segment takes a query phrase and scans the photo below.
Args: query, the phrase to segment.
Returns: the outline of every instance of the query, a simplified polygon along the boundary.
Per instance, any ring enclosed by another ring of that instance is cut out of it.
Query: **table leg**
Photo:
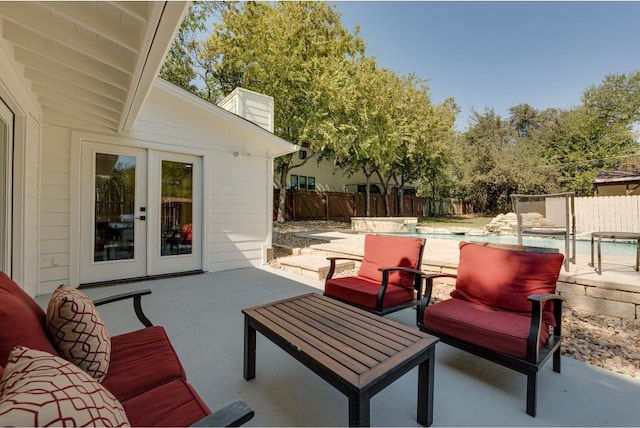
[[[635,269],[636,271],[640,271],[640,239],[638,239],[637,246],[636,264]]]
[[[421,363],[418,368],[418,391],[417,414],[417,422],[423,426],[427,427],[431,425],[433,421],[434,384],[435,351],[435,347],[431,347],[429,351],[427,360]]]
[[[249,317],[245,315],[244,328],[244,357],[243,374],[245,379],[248,380],[255,378],[256,354],[256,331],[252,326],[251,328]]]
[[[591,248],[590,246],[591,252],[591,261],[590,265],[591,267],[595,267],[594,260],[594,238],[592,234],[591,239]]]
[[[370,426],[370,397],[368,391],[362,391],[360,392],[354,392],[350,394],[348,398],[349,416],[349,426],[362,427],[366,427]]]
[[[597,245],[598,261],[598,274],[600,274],[602,273],[601,266],[601,237],[598,237]]]

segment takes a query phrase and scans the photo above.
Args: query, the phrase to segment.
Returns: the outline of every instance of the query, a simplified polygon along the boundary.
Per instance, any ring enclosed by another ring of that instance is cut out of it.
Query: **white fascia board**
[[[155,81],[155,87],[164,92],[176,97],[189,104],[215,117],[226,121],[233,124],[254,135],[264,143],[269,145],[269,154],[274,158],[300,150],[298,146],[287,141],[266,130],[260,126],[254,123],[205,100],[159,77]]]
[[[153,8],[145,34],[145,38],[132,80],[132,82],[123,111],[118,130],[122,132],[128,132],[132,130],[152,87],[185,16],[191,2],[187,1],[169,1],[165,2],[152,2]]]

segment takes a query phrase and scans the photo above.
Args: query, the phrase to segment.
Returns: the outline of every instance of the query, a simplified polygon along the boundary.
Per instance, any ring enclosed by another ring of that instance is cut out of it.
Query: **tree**
[[[215,101],[217,93],[214,88],[205,85],[210,69],[201,60],[204,49],[203,35],[207,28],[207,21],[217,16],[233,4],[232,2],[218,1],[193,1],[185,16],[180,28],[159,73],[161,77],[190,92],[210,101]]]
[[[349,83],[350,62],[364,53],[364,41],[344,29],[339,16],[331,6],[323,2],[247,2],[225,11],[208,40],[204,56],[214,69],[209,76],[209,85],[216,85],[225,95],[238,86],[273,96],[275,112],[274,122],[275,134],[293,143],[306,144],[313,153],[320,153],[340,144],[340,118],[334,116],[334,107],[340,100]],[[280,175],[280,196],[277,221],[284,222],[284,204],[287,185],[286,179],[289,171],[310,160],[311,156],[299,163],[295,163],[295,157],[291,154],[277,158],[276,169]]]

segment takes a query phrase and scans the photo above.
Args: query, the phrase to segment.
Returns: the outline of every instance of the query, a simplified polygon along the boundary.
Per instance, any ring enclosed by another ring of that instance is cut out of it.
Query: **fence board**
[[[582,233],[596,231],[611,231],[640,233],[640,195],[633,195],[631,196],[605,196],[579,197],[575,199],[576,221],[576,228],[578,233]]]

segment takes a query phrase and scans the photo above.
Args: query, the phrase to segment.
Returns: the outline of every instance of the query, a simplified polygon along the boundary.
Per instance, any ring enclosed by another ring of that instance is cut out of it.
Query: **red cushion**
[[[459,297],[471,302],[511,311],[524,312],[531,312],[532,303],[526,297],[535,294],[555,293],[556,285],[564,257],[561,253],[538,253],[494,248],[474,243],[460,242],[460,261],[458,266],[456,288],[452,293],[452,297]]]
[[[378,235],[369,234],[365,236],[364,255],[358,275],[367,278],[380,282],[382,281],[382,273],[378,268],[391,267],[403,267],[419,269],[421,263],[420,256],[423,239],[419,238]],[[404,272],[391,272],[389,278],[389,283],[392,284],[412,288],[414,283],[414,275]]]
[[[452,336],[479,346],[520,358],[526,358],[526,349],[531,320],[529,316],[522,314],[494,309],[459,299],[453,298],[429,306],[424,310],[423,322],[425,326],[437,332]],[[543,323],[541,328],[540,341],[540,347],[545,344],[550,334],[548,324]]]
[[[58,354],[50,342],[45,330],[46,320],[46,315],[44,311],[35,301],[4,273],[0,272],[0,327],[0,366],[6,366],[8,357],[13,348],[17,346],[24,346],[32,349],[44,351],[54,355]]]
[[[357,276],[353,277],[337,278],[327,280],[325,286],[325,295],[364,307],[372,309],[376,309],[377,295],[381,285],[379,281]],[[392,307],[414,299],[414,294],[413,289],[388,284],[383,301],[383,308]]]
[[[163,327],[155,326],[112,337],[111,342],[111,359],[109,369],[102,384],[121,401],[146,391],[158,385],[177,379],[185,379],[186,375],[176,353],[167,336]]]
[[[189,426],[212,413],[189,384],[184,379],[177,379],[123,402],[123,407],[132,426]]]

